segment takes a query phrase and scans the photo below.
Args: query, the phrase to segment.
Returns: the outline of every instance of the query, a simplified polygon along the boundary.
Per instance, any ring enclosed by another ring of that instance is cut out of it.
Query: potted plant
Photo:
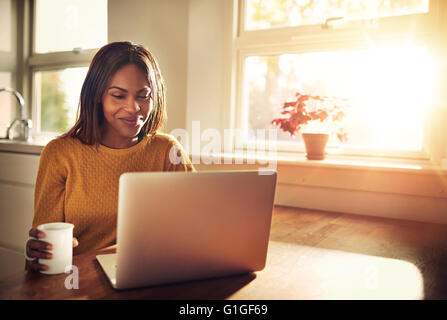
[[[273,119],[271,123],[279,127],[282,131],[287,132],[292,136],[301,132],[305,144],[308,160],[321,160],[325,158],[325,150],[328,140],[330,134],[336,134],[341,143],[347,141],[347,133],[343,130],[341,121],[345,115],[345,110],[348,105],[347,100],[333,97],[327,97],[313,96],[297,92],[295,101],[284,102],[281,113],[281,117]]]

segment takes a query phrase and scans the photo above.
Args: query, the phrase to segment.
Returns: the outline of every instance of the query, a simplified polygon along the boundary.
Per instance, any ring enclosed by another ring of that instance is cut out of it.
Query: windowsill
[[[278,161],[280,164],[303,165],[329,167],[336,167],[352,169],[362,169],[388,171],[386,170],[396,171],[416,173],[421,172],[425,173],[430,172],[438,172],[442,169],[437,165],[430,162],[430,160],[414,159],[406,159],[373,157],[332,155],[327,155],[325,160],[308,160],[303,152],[299,154],[282,154],[278,157]],[[447,172],[445,167],[443,170]]]
[[[209,163],[214,165],[218,165],[217,161],[220,160],[220,164],[231,164],[236,165],[240,164],[249,165],[253,165],[260,168],[264,167],[267,168],[269,163],[271,164],[276,161],[276,165],[297,166],[322,167],[338,169],[368,170],[397,172],[417,174],[447,174],[447,161],[441,166],[433,163],[429,160],[415,159],[381,158],[354,156],[345,156],[330,154],[323,160],[308,160],[304,153],[296,153],[278,152],[276,156],[249,156],[235,153],[233,154],[224,153],[215,155],[211,154],[201,154],[201,159],[200,164],[205,166]],[[195,158],[200,159],[196,154]],[[191,157],[194,161],[194,155]]]
[[[237,152],[232,154],[227,153],[217,154],[206,154],[202,153],[201,157],[195,154],[191,156],[192,161],[200,159],[200,163],[193,163],[206,166],[207,164],[218,165],[218,159],[221,164],[230,165],[236,165],[240,164],[249,165],[253,165],[260,168],[267,167],[272,164],[291,166],[299,166],[322,167],[338,169],[369,170],[399,172],[416,174],[420,173],[425,174],[447,174],[447,161],[444,161],[443,167],[433,163],[429,160],[413,159],[383,158],[379,158],[355,156],[344,156],[333,154],[328,154],[324,160],[308,160],[303,152],[298,152],[294,153],[288,152],[278,152],[276,156],[248,156]],[[53,136],[43,137],[35,137],[27,141],[8,140],[0,139],[0,152],[13,152],[39,155],[46,144],[54,138]]]

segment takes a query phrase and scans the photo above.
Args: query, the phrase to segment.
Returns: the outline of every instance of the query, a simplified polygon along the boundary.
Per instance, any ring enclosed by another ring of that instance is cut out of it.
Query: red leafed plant
[[[274,125],[279,126],[282,131],[287,132],[291,135],[295,135],[308,126],[312,122],[317,122],[326,124],[326,131],[335,133],[340,141],[343,142],[347,140],[347,134],[340,125],[335,124],[340,124],[345,115],[345,110],[348,105],[346,99],[327,97],[313,96],[296,92],[296,101],[286,102],[284,103],[282,108],[281,117],[273,119],[271,123]],[[313,106],[308,105],[312,101]]]

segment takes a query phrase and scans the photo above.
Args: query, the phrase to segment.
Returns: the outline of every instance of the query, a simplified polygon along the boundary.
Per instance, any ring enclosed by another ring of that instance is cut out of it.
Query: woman
[[[42,151],[35,188],[35,200],[33,226],[29,233],[31,237],[42,238],[44,234],[36,229],[38,225],[49,222],[63,221],[75,224],[73,244],[75,254],[112,245],[116,240],[116,230],[118,187],[119,178],[122,173],[132,171],[195,171],[179,142],[169,135],[157,133],[165,117],[165,92],[163,80],[157,64],[150,52],[143,47],[126,42],[115,42],[107,45],[100,49],[92,61],[81,91],[80,102],[80,113],[76,124],[68,132],[52,141]],[[51,253],[46,252],[52,245],[40,240],[28,240],[26,246],[27,268],[34,270],[46,270],[47,266],[37,262],[37,258],[51,259]],[[176,155],[180,162],[170,160],[170,153]]]

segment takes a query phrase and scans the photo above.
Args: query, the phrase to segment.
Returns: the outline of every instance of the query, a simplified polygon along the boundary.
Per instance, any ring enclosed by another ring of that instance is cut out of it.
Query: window
[[[2,93],[0,96],[0,137],[6,137],[7,129],[11,121],[12,116],[11,115],[11,106],[13,101],[12,99],[13,95]],[[7,72],[0,72],[0,88],[11,87],[11,74]]]
[[[310,25],[320,25],[330,18],[349,20],[354,20],[371,19],[423,13],[427,13],[429,9],[429,0],[369,0],[365,1],[353,0],[332,1],[304,0],[247,0],[245,13],[244,26],[245,30],[253,30]]]
[[[33,119],[33,129],[35,134],[52,134],[66,131],[75,123],[81,88],[90,62],[98,48],[107,43],[107,0],[35,0],[33,4],[33,47],[32,54],[29,60],[32,83]]]
[[[351,154],[426,158],[427,130],[427,112],[434,104],[436,72],[432,37],[435,31],[438,1],[418,0],[325,1],[309,0],[239,0],[236,7],[239,14],[237,33],[233,47],[236,59],[236,75],[235,126],[244,129],[272,129],[271,120],[280,115],[282,103],[292,100],[296,92],[320,96],[335,96],[349,99],[351,106],[345,119],[345,128],[349,135],[349,141],[341,147],[336,137],[331,138],[328,152]],[[291,136],[277,129],[278,149],[285,151],[300,151],[304,149],[300,136]]]
[[[0,3],[0,79],[0,88],[9,87],[14,87],[13,83],[12,74],[16,64],[14,55],[16,54],[12,49],[15,42],[12,36],[15,32],[12,22],[14,18],[14,5],[11,0],[1,0]],[[13,106],[15,106],[15,102],[11,95],[3,93],[0,93],[0,137],[5,137],[8,125],[9,125],[14,115],[14,111]]]
[[[61,132],[65,131],[75,123],[81,89],[88,69],[87,67],[79,67],[75,68],[68,68],[60,70],[38,71],[34,73],[34,79],[36,98],[35,100],[41,104],[39,116],[35,121],[40,124],[40,130],[43,132]]]
[[[0,52],[7,52],[11,51],[12,33],[12,15],[11,0],[2,0],[0,3],[0,30],[3,32],[0,32]]]
[[[98,1],[78,0],[37,0],[35,8],[35,53],[41,53],[65,51],[70,51],[75,48],[86,49],[93,49],[104,43],[107,38],[107,2],[103,0]]]

